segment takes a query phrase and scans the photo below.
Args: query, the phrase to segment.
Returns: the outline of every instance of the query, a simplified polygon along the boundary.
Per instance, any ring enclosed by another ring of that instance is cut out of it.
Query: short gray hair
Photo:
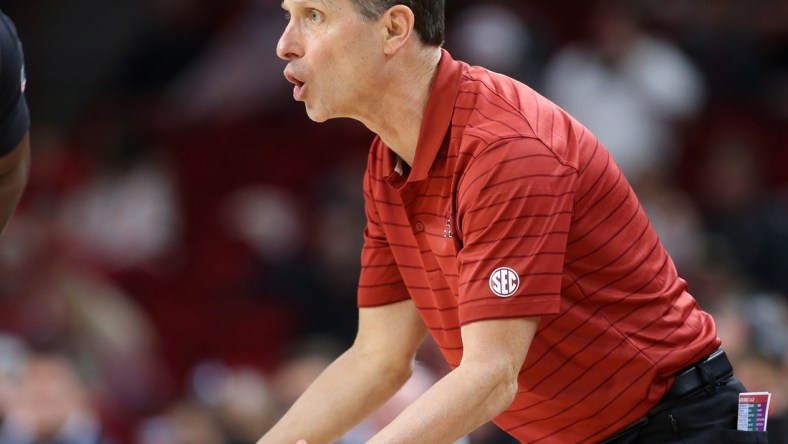
[[[376,19],[382,16],[387,10],[396,5],[403,5],[408,7],[413,11],[415,18],[415,23],[414,27],[416,32],[425,44],[438,46],[442,45],[445,39],[445,7],[444,0],[406,0],[402,1],[392,0],[352,0],[357,6],[360,13],[365,17],[371,19]]]

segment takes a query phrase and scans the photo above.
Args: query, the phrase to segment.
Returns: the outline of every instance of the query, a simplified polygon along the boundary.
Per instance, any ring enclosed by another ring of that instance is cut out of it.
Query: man
[[[429,331],[453,369],[368,442],[373,443],[451,443],[490,420],[521,441],[532,443],[599,442],[617,434],[640,435],[641,442],[670,442],[707,433],[709,442],[719,442],[721,428],[735,429],[737,393],[745,389],[733,378],[710,315],[700,310],[658,239],[621,172],[595,137],[560,109],[524,85],[503,76],[453,60],[443,49],[443,2],[431,0],[283,0],[288,22],[276,51],[288,63],[284,73],[313,121],[347,116],[360,121],[378,135],[372,144],[364,185],[368,220],[358,294],[359,322],[356,342],[324,371],[259,443],[331,443],[377,408],[409,378],[417,348]]]
[[[16,208],[26,183],[29,169],[30,157],[29,134],[29,113],[24,95],[25,77],[23,52],[13,22],[0,11],[0,231],[4,228]]]

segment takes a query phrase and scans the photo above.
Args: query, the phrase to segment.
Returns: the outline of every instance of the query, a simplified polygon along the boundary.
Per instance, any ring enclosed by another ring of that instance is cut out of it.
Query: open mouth
[[[292,74],[288,72],[285,72],[284,74],[287,80],[297,86],[303,86],[304,82],[301,81],[296,77]]]
[[[287,80],[294,85],[293,95],[295,100],[299,101],[303,99],[304,89],[305,83],[299,79],[291,73],[285,70],[284,74]]]

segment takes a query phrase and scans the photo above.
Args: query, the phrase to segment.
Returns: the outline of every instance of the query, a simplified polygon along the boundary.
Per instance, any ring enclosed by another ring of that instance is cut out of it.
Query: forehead
[[[283,0],[281,4],[283,9],[298,8],[309,8],[313,7],[328,8],[340,8],[351,1],[349,0]]]

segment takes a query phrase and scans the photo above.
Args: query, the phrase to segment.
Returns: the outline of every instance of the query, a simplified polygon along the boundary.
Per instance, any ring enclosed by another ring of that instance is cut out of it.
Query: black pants
[[[738,401],[738,393],[748,391],[734,376],[728,376],[664,409],[641,419],[635,427],[603,443],[608,444],[666,444],[681,443],[690,444],[767,443],[766,433],[737,431]]]

